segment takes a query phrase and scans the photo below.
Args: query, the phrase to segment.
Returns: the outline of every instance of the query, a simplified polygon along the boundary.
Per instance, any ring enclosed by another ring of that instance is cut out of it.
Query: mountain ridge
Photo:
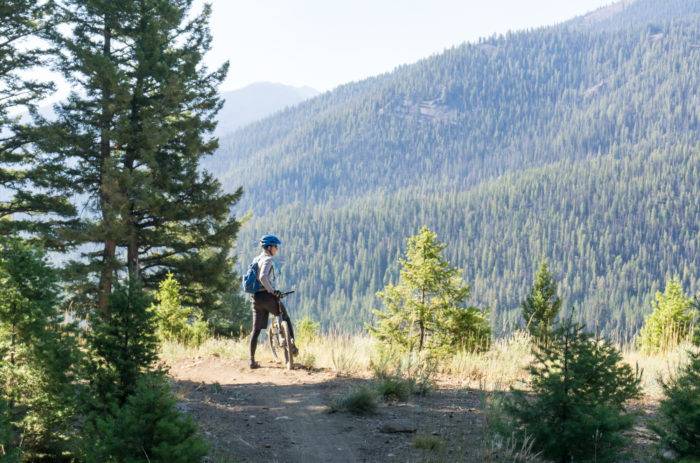
[[[221,96],[224,100],[224,104],[218,115],[218,124],[215,134],[221,136],[232,132],[243,126],[264,118],[281,110],[299,103],[320,94],[317,90],[307,86],[294,86],[278,83],[261,81],[253,83],[236,90],[221,92]]]

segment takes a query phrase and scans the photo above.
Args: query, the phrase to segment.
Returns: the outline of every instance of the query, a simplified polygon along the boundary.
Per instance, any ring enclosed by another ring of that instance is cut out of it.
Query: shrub
[[[403,401],[400,390],[396,398],[392,398],[392,389],[408,389],[409,394],[424,395],[432,389],[434,376],[436,372],[438,364],[436,359],[428,353],[401,353],[391,349],[379,348],[376,357],[369,363],[374,376],[378,381],[378,392],[388,400],[396,400]],[[387,394],[383,394],[386,389]]]
[[[119,463],[123,462],[140,463],[192,463],[202,461],[207,453],[207,446],[198,434],[193,420],[176,409],[176,402],[165,379],[161,374],[152,373],[142,376],[138,381],[133,394],[129,396],[123,406],[113,408],[112,413],[94,418],[87,427],[84,443],[84,458],[87,463]]]
[[[295,361],[304,368],[309,370],[313,370],[316,365],[316,358],[311,352],[302,351],[300,355]]]
[[[307,315],[296,324],[295,335],[295,341],[297,344],[302,346],[307,345],[315,340],[319,336],[320,330],[320,324],[312,319]]]
[[[336,398],[332,403],[330,408],[332,412],[340,411],[347,412],[358,415],[366,415],[375,413],[377,408],[376,394],[372,389],[366,386],[360,386],[351,390],[347,393]]]
[[[14,430],[11,424],[11,419],[9,415],[8,405],[0,397],[0,460],[4,463],[20,463],[20,454],[19,447],[13,443],[14,437]]]
[[[332,348],[331,357],[333,369],[337,376],[343,376],[348,375],[357,370],[358,364],[357,354],[343,346],[336,348]]]
[[[595,338],[580,327],[569,323],[553,333],[549,343],[535,346],[534,359],[530,367],[530,394],[520,390],[513,391],[513,396],[505,402],[505,410],[512,417],[516,429],[523,438],[530,437],[534,440],[535,450],[541,451],[545,457],[561,462],[594,460],[599,461],[614,460],[616,452],[624,442],[622,432],[633,425],[632,416],[624,412],[624,404],[629,400],[640,396],[640,373],[632,370],[629,365],[623,363],[621,353],[608,342]]]
[[[204,315],[213,335],[218,337],[239,338],[246,335],[251,323],[252,317],[249,298],[237,291],[227,291],[223,296],[220,305],[207,309]]]
[[[409,380],[396,376],[390,376],[378,380],[375,387],[380,397],[387,401],[394,401],[403,402],[407,401],[414,391],[414,384]]]
[[[700,352],[690,352],[690,363],[683,368],[676,376],[667,381],[662,383],[665,397],[661,402],[659,408],[660,419],[652,426],[662,439],[664,444],[676,451],[682,456],[700,458]]]
[[[203,321],[201,315],[192,308],[183,305],[180,285],[174,277],[172,273],[168,273],[166,278],[160,283],[159,288],[155,295],[156,303],[150,308],[155,312],[158,336],[161,340],[174,341],[188,345],[198,347],[209,337],[209,329],[207,323]]]
[[[655,353],[664,352],[675,347],[691,335],[691,328],[694,316],[693,301],[684,292],[679,279],[668,280],[664,293],[657,292],[652,306],[654,310],[646,319],[637,339],[637,344],[644,353]]]

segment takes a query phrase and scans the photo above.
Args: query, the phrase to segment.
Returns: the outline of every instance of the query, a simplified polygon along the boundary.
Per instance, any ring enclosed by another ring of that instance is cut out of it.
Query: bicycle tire
[[[289,335],[290,330],[287,322],[282,320],[281,327],[281,333],[284,339],[284,347],[286,366],[288,370],[293,369],[293,357],[291,338]]]
[[[270,326],[267,331],[269,344],[272,355],[275,361],[279,361],[280,356],[279,356],[277,347],[278,347],[277,337],[273,326]]]

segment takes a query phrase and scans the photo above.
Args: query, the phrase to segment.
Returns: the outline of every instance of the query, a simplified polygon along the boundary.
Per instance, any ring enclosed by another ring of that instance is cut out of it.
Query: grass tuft
[[[359,386],[343,395],[336,398],[331,404],[330,412],[347,412],[358,415],[369,415],[375,413],[377,408],[377,402],[376,393],[370,388],[366,386]]]
[[[396,376],[390,376],[378,380],[375,386],[377,392],[385,401],[406,402],[414,392],[414,384],[412,381]]]
[[[431,435],[416,435],[414,439],[412,444],[414,448],[431,451],[440,450],[445,444],[444,440],[439,437]]]

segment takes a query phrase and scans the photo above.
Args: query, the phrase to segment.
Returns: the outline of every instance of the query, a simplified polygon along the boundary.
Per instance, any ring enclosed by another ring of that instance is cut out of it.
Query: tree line
[[[208,452],[191,419],[178,412],[163,370],[158,365],[158,342],[177,334],[194,342],[211,332],[233,335],[242,304],[231,250],[240,224],[230,210],[241,198],[241,190],[224,192],[219,182],[201,167],[201,160],[215,151],[218,141],[211,135],[222,103],[217,89],[229,66],[209,70],[202,61],[211,44],[209,4],[193,10],[193,0],[137,0],[122,2],[75,0],[42,1],[9,0],[0,7],[0,311],[0,458],[4,461],[135,461],[188,462],[201,460]],[[55,83],[38,79],[40,69],[50,69],[70,85],[70,94],[54,105],[51,117],[39,109],[44,99],[56,90]],[[196,317],[199,321],[184,328],[172,316]]]

